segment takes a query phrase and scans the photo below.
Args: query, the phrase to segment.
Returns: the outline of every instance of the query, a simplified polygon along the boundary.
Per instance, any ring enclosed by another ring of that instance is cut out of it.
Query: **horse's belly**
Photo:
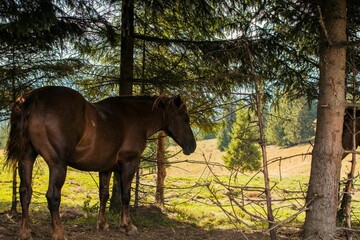
[[[85,171],[96,171],[100,172],[113,171],[116,167],[116,154],[102,154],[98,152],[96,153],[91,153],[91,151],[89,152],[83,152],[85,153],[78,152],[74,152],[74,153],[70,158],[68,162],[68,165],[74,168]]]

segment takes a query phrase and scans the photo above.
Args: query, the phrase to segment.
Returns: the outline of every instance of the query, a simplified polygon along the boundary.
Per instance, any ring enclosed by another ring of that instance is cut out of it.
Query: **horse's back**
[[[72,89],[67,87],[57,86],[47,86],[49,87],[45,87],[39,88],[29,93],[27,98],[31,97],[33,95],[35,96],[35,100],[37,104],[42,103],[40,104],[45,104],[52,107],[66,108],[77,107],[78,103],[82,104],[86,101],[82,95],[78,92]]]
[[[83,115],[84,108],[86,107],[86,101],[82,95],[76,91],[72,89],[64,87],[56,87],[54,86],[50,87],[46,87],[40,88],[31,93],[35,96],[30,96],[27,98],[31,99],[33,105],[31,112],[30,119],[34,121],[35,120],[42,119],[43,123],[48,127],[56,126],[57,124],[61,126],[65,125],[68,127],[77,123],[75,121],[79,119],[79,115]]]

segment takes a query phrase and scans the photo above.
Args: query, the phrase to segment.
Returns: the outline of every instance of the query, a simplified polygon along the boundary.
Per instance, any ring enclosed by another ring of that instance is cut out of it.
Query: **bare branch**
[[[317,6],[317,8],[319,15],[319,22],[324,34],[327,41],[329,45],[333,45],[330,39],[325,25],[324,22],[322,14],[321,7],[319,6]]]

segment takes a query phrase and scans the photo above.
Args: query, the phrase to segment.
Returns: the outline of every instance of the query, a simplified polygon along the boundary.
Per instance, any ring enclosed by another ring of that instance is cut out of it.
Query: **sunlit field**
[[[262,172],[256,173],[236,173],[228,171],[222,164],[222,153],[216,149],[216,140],[199,141],[197,151],[188,157],[180,153],[170,159],[165,182],[165,206],[163,210],[170,218],[191,223],[206,229],[231,228],[237,228],[253,230],[267,228],[266,215],[266,204],[263,189],[264,184]],[[281,227],[300,227],[305,217],[303,206],[309,177],[311,156],[306,154],[311,151],[311,145],[305,144],[289,148],[282,148],[271,146],[267,149],[269,160],[277,159],[269,167],[273,201],[272,205],[276,222],[281,222]],[[98,191],[98,175],[94,172],[83,172],[69,168],[65,184],[62,190],[62,199],[61,208],[63,213],[76,212],[80,217],[77,221],[91,221],[95,224],[95,219],[99,204]],[[33,197],[30,207],[30,211],[47,211],[47,205],[45,195],[48,182],[48,169],[43,160],[39,158],[36,163],[33,175]],[[155,204],[155,184],[156,174],[142,169],[139,206],[147,206]],[[0,213],[10,209],[12,192],[11,173],[5,169],[1,168],[0,175]],[[357,179],[352,200],[352,219],[355,224],[360,224],[360,185]],[[346,177],[349,156],[343,161],[342,176]],[[179,151],[178,147],[169,147],[167,150],[170,155]],[[293,155],[298,155],[292,158],[286,158]],[[359,164],[356,172],[359,173]],[[20,212],[20,204],[17,208]]]

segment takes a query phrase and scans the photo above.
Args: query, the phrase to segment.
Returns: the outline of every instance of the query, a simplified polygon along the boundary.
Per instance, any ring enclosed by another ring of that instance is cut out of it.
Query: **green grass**
[[[218,201],[224,205],[224,209],[230,213],[234,213],[226,193],[229,191],[216,182],[214,178],[199,179],[195,177],[174,177],[170,176],[166,178],[166,191],[165,189],[166,208],[170,217],[177,220],[195,224],[201,227],[209,229],[218,228],[231,228],[235,226],[230,222],[228,216],[214,203]],[[69,207],[83,209],[87,217],[78,219],[73,221],[79,221],[85,224],[95,224],[99,202],[97,186],[98,182],[97,173],[90,173],[78,171],[70,168],[67,175],[67,179],[62,190],[62,208]],[[33,189],[34,193],[32,199],[30,211],[47,211],[47,204],[45,196],[48,182],[48,172],[47,167],[44,162],[40,160],[37,163],[34,170]],[[9,210],[11,202],[11,173],[5,171],[1,171],[0,176],[2,180],[2,186],[0,189],[0,211],[4,211]],[[250,198],[256,198],[261,203],[251,204],[245,207],[248,211],[254,214],[263,213],[264,204],[262,191],[253,191],[245,194]],[[279,181],[276,185],[278,189],[285,188],[289,191],[299,191],[298,184],[292,184],[307,180],[303,177]],[[142,203],[154,204],[155,188],[143,187],[143,191],[147,193],[141,195],[141,199]],[[275,212],[279,218],[285,218],[294,212],[291,209],[280,206],[284,203],[275,203],[274,208],[280,208]],[[239,210],[234,211],[242,220],[255,227],[264,223],[258,222],[254,225],[253,220]],[[250,176],[241,175],[234,184],[241,186],[249,181]],[[247,186],[254,187],[263,186],[263,181],[261,177],[257,177]],[[140,182],[154,185],[153,176],[146,176]],[[230,181],[225,177],[219,179],[226,184]],[[275,190],[280,193],[272,198],[282,197],[283,192]],[[110,214],[110,220],[117,221],[117,217]],[[134,217],[134,221],[142,222],[141,217]],[[151,223],[140,223],[143,225],[148,225]],[[161,222],[166,220],[157,219]]]
[[[97,185],[98,183],[98,174],[96,173],[83,172],[69,168],[67,174],[66,181],[62,190],[62,206],[75,207],[84,208],[87,202],[88,207],[95,205],[99,202]],[[36,162],[33,173],[33,194],[31,202],[30,209],[36,211],[43,210],[47,210],[47,201],[45,196],[48,185],[48,178],[49,174],[48,167],[42,159],[38,159]],[[11,172],[1,168],[0,175],[1,182],[0,195],[0,211],[4,211],[9,210],[11,204],[12,188],[12,184],[11,182],[12,176]],[[17,180],[19,186],[19,177]],[[20,212],[20,205],[18,209]]]
[[[239,174],[230,178],[228,173],[223,174],[219,169],[216,176],[211,174],[193,175],[189,174],[192,170],[186,164],[187,174],[183,175],[176,171],[170,170],[165,183],[165,208],[163,212],[156,210],[150,211],[151,217],[145,217],[140,213],[134,212],[132,217],[135,224],[142,226],[152,226],[157,225],[170,227],[182,222],[193,224],[206,229],[231,228],[237,227],[242,229],[257,228],[266,228],[268,223],[249,215],[266,218],[266,205],[263,191],[264,181],[262,174],[258,174],[254,178],[253,174]],[[78,217],[68,219],[73,223],[94,226],[99,205],[98,190],[98,173],[82,172],[69,167],[65,184],[62,190],[62,198],[61,209],[80,209],[81,213]],[[293,218],[289,218],[297,213],[303,206],[308,182],[308,176],[301,174],[285,174],[281,179],[279,175],[271,175],[272,196],[273,202],[272,206],[276,221],[292,220],[288,226],[299,226],[304,222],[305,212],[300,214]],[[47,204],[45,196],[48,183],[48,168],[40,158],[36,163],[33,175],[33,194],[30,211],[47,211]],[[9,210],[11,205],[12,186],[11,182],[12,174],[0,168],[0,213]],[[141,178],[140,206],[147,206],[155,204],[155,175],[148,175]],[[360,220],[360,203],[355,196],[352,203],[354,225],[359,225]],[[110,224],[117,225],[119,214],[106,214]],[[198,172],[203,172],[202,168],[207,166],[194,166]],[[229,193],[235,199],[230,202]],[[359,184],[354,187],[359,190]],[[221,203],[222,210],[217,204]],[[20,212],[20,204],[17,208]]]
[[[238,228],[247,227],[264,227],[265,221],[255,220],[239,209],[236,205],[243,205],[245,210],[252,214],[266,218],[266,204],[263,190],[258,188],[264,186],[263,180],[260,176],[253,178],[249,184],[250,176],[242,175],[237,178],[236,182],[230,182],[232,186],[229,190],[229,179],[226,177],[220,177],[222,184],[219,184],[218,179],[206,179],[206,181],[200,182],[198,186],[189,191],[183,190],[178,190],[173,193],[168,191],[166,198],[169,206],[172,211],[176,213],[178,218],[185,220],[189,220],[204,228],[230,228],[234,226],[230,219],[236,222],[235,216],[246,224],[237,224]],[[274,215],[279,222],[293,215],[304,205],[303,194],[306,189],[308,178],[303,176],[279,179],[275,178],[272,182],[274,187],[272,193]],[[189,177],[187,178],[177,178],[169,177],[167,180],[168,185],[175,183],[180,186],[192,186],[188,183],[193,183],[199,179]],[[305,214],[303,213],[293,218],[295,224],[299,224],[304,220]],[[242,188],[248,182],[246,186],[250,188],[248,191],[239,189],[240,185]],[[230,201],[228,195],[229,191],[236,201]],[[223,211],[215,204],[222,203]],[[285,201],[285,198],[290,199]]]

